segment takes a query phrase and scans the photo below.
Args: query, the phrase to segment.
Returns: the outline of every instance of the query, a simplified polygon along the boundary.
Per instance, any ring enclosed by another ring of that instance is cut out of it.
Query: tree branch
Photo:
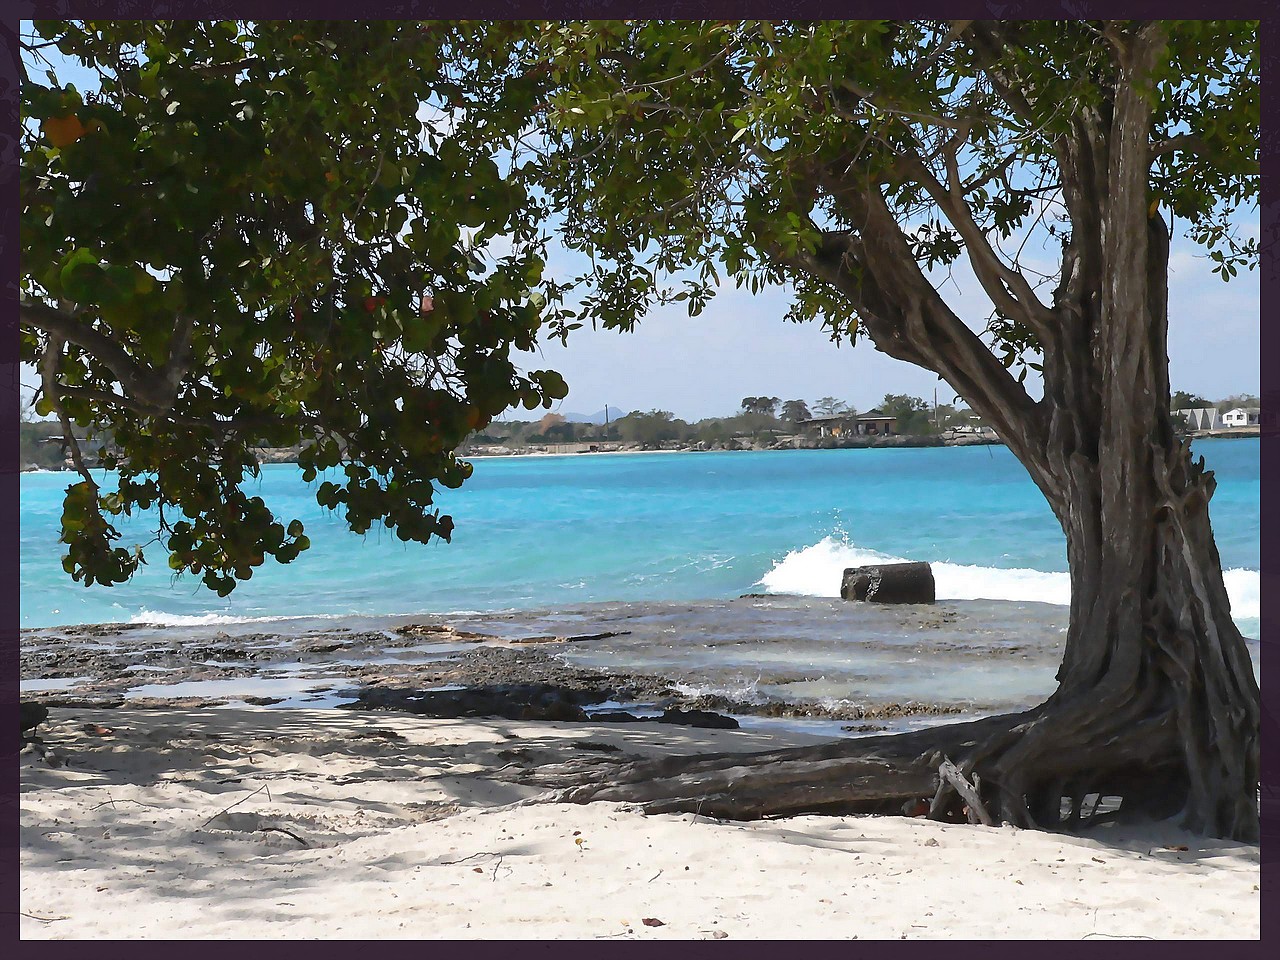
[[[956,158],[959,143],[953,143],[945,153],[948,184],[944,187],[915,153],[900,152],[898,157],[930,195],[962,238],[975,274],[995,307],[1008,317],[1022,319],[1039,335],[1051,320],[1050,311],[1039,301],[1024,274],[1002,261],[973,217],[964,196],[964,186],[960,179]]]
[[[1191,153],[1201,156],[1205,155],[1205,145],[1199,136],[1194,134],[1182,134],[1152,143],[1149,150],[1149,158],[1153,160],[1160,156],[1178,151]]]
[[[1033,125],[1037,123],[1035,112],[1030,103],[1017,87],[1016,80],[1007,77],[998,68],[1003,59],[1005,40],[995,21],[974,21],[969,32],[974,41],[972,45],[974,52],[984,56],[988,62],[980,66],[997,94],[1014,113],[1025,121]]]
[[[59,339],[59,344],[70,341],[85,350],[108,367],[116,377],[127,394],[156,413],[162,413],[172,408],[178,387],[190,368],[191,345],[194,332],[194,322],[190,317],[180,316],[175,319],[168,361],[158,369],[140,364],[121,344],[108,335],[78,320],[71,314],[34,301],[22,300],[20,304],[20,323]]]
[[[76,470],[89,484],[96,493],[98,486],[84,462],[78,440],[75,436],[68,416],[62,403],[58,388],[57,379],[64,343],[60,337],[51,336],[41,359],[40,368],[44,393],[58,417],[62,430],[64,439]]]
[[[982,415],[990,421],[1046,493],[1058,494],[1056,483],[1045,462],[1041,418],[1036,404],[972,330],[949,308],[920,268],[900,227],[875,184],[860,188],[852,182],[843,182],[838,193],[858,227],[856,231],[826,233],[814,253],[803,251],[781,258],[783,262],[833,286],[849,299],[879,351],[938,373]]]

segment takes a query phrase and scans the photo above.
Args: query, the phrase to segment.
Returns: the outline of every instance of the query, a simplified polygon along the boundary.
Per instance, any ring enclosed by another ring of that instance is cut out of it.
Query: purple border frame
[[[177,0],[162,2],[20,2],[3,23],[4,54],[0,58],[0,187],[8,199],[0,209],[0,264],[6,293],[0,320],[0,532],[0,650],[5,664],[0,679],[0,722],[4,759],[2,852],[6,862],[0,873],[6,907],[0,908],[5,931],[17,939],[20,883],[18,873],[18,725],[16,719],[19,686],[18,425],[19,411],[16,288],[18,272],[18,19],[44,14],[131,17],[154,16],[202,18],[251,15],[259,18],[320,17],[345,18],[353,8],[333,0],[247,4]],[[1133,14],[1155,16],[1260,18],[1263,85],[1261,247],[1260,275],[1262,312],[1274,311],[1280,279],[1276,242],[1280,237],[1280,205],[1275,188],[1280,139],[1280,107],[1272,94],[1280,52],[1280,17],[1267,17],[1263,3],[1254,0],[1226,5],[1167,0],[1124,4]],[[693,19],[711,14],[809,17],[864,15],[952,16],[966,6],[979,16],[1029,19],[1086,16],[1092,12],[1114,14],[1116,4],[1089,2],[940,3],[936,0],[902,3],[839,4],[831,2],[724,3],[703,1],[666,4],[662,14]],[[1264,428],[1261,449],[1261,510],[1262,648],[1269,653],[1270,637],[1280,613],[1280,514],[1270,508],[1280,501],[1280,429],[1275,422],[1280,406],[1280,375],[1264,361],[1261,372],[1262,407],[1272,419]],[[1280,940],[1280,891],[1276,882],[1280,845],[1280,747],[1275,699],[1262,687],[1262,938]],[[474,2],[463,4],[402,1],[360,6],[361,13],[378,12],[388,18],[491,14],[497,17],[612,16],[637,12],[633,6],[616,3]],[[1280,330],[1261,324],[1261,357],[1280,357]],[[988,957],[1007,949],[951,943],[947,953]],[[896,945],[919,956],[936,949],[925,942]],[[1200,952],[1191,944],[1158,947],[1162,954]],[[733,950],[764,951],[767,946],[736,943]],[[1095,943],[1093,950],[1108,953],[1126,947]],[[43,952],[62,954],[54,944],[44,944]],[[708,948],[687,944],[692,955]],[[470,945],[468,951],[486,952],[484,945]],[[1249,945],[1242,952],[1261,951],[1261,945]]]

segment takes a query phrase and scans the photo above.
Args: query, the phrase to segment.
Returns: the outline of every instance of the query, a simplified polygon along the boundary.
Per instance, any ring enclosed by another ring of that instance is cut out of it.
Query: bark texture
[[[879,350],[940,373],[995,428],[1047,497],[1066,536],[1072,591],[1069,629],[1056,693],[1031,711],[899,736],[870,738],[760,755],[665,759],[601,771],[546,770],[542,782],[563,788],[565,800],[633,800],[651,812],[684,811],[744,819],[808,812],[921,811],[938,818],[985,815],[1024,826],[1057,827],[1080,823],[1088,796],[1121,798],[1121,815],[1165,817],[1180,813],[1186,827],[1214,837],[1257,840],[1260,696],[1246,645],[1233,621],[1208,514],[1215,480],[1171,427],[1166,343],[1169,231],[1148,200],[1150,104],[1139,90],[1162,42],[1158,21],[1113,38],[1118,69],[1113,100],[1079,110],[1056,148],[1071,228],[1052,304],[1042,303],[1022,276],[999,258],[971,219],[953,157],[939,177],[916,155],[903,154],[898,170],[918,180],[964,240],[973,270],[998,309],[1034,332],[1043,353],[1044,397],[1034,402],[972,331],[951,311],[918,266],[878,184],[849,176],[850,163],[835,162],[808,174],[862,229],[831,233],[817,251],[793,255],[788,264],[841,290]],[[990,76],[1015,111],[1024,103],[996,66]],[[999,50],[999,38],[978,23],[974,42]]]

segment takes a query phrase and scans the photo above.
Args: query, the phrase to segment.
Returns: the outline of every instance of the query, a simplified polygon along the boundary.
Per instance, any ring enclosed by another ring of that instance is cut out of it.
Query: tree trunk
[[[944,303],[922,274],[879,192],[834,176],[825,185],[864,227],[857,236],[831,234],[831,247],[787,261],[848,295],[878,349],[938,372],[997,429],[1046,496],[1065,532],[1072,591],[1068,634],[1056,692],[1033,711],[901,735],[853,740],[751,756],[677,757],[622,766],[607,775],[570,768],[541,771],[541,782],[567,788],[564,800],[633,800],[651,811],[688,811],[744,819],[808,812],[927,810],[938,818],[962,815],[956,780],[976,787],[985,807],[1000,819],[1025,826],[1077,825],[1087,796],[1119,797],[1121,815],[1167,817],[1181,812],[1183,825],[1203,835],[1257,841],[1260,697],[1247,647],[1233,621],[1207,510],[1215,481],[1171,427],[1166,343],[1169,231],[1148,201],[1150,103],[1139,91],[1162,41],[1159,21],[1148,21],[1120,42],[1113,102],[1081,107],[1059,144],[1058,160],[1072,232],[1065,244],[1061,280],[1050,310],[979,249],[986,242],[950,192],[917,163],[913,168],[972,248],[969,257],[992,299],[1038,334],[1043,355],[1044,399],[1033,404]]]

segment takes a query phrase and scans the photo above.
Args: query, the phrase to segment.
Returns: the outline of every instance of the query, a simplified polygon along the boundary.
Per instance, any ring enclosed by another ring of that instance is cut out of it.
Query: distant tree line
[[[514,447],[569,443],[618,442],[654,448],[669,444],[706,444],[764,443],[803,430],[804,423],[816,417],[857,416],[858,410],[851,404],[828,395],[812,402],[768,396],[749,396],[741,399],[738,413],[730,416],[707,418],[690,423],[663,409],[630,412],[606,424],[572,422],[554,412],[532,421],[496,421],[470,437],[465,449],[495,445]],[[908,435],[932,435],[960,426],[981,425],[981,419],[966,408],[940,403],[936,407],[919,397],[887,393],[877,409],[897,420],[896,433]]]
[[[1171,410],[1215,408],[1220,414],[1236,408],[1260,408],[1260,401],[1258,396],[1250,394],[1236,394],[1217,401],[1210,401],[1197,394],[1179,390],[1173,393],[1171,399]]]
[[[859,411],[851,404],[828,395],[813,401],[760,396],[742,398],[738,414],[704,419],[690,423],[663,409],[630,412],[606,424],[572,422],[554,411],[532,421],[496,421],[467,438],[462,453],[480,446],[520,447],[572,443],[617,442],[657,448],[670,444],[734,445],[771,442],[780,436],[793,435],[814,417],[857,416]],[[875,409],[896,419],[895,433],[911,436],[929,436],[962,426],[984,426],[984,421],[966,407],[940,403],[935,407],[923,398],[902,394],[886,394]],[[60,431],[51,421],[34,418],[30,409],[24,409],[20,432],[20,462],[25,468],[62,469],[67,455],[59,443],[48,441]],[[1193,393],[1179,390],[1172,393],[1172,410],[1213,407],[1221,413],[1237,407],[1258,407],[1259,397],[1240,393],[1214,402]],[[77,430],[82,439],[92,435],[92,430]]]

